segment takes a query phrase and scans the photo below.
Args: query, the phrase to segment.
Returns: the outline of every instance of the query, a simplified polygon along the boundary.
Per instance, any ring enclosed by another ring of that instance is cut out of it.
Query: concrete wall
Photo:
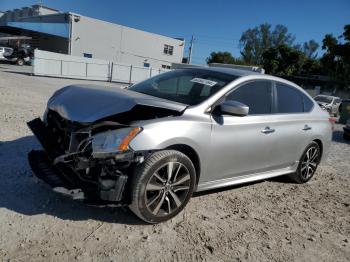
[[[78,57],[50,52],[39,50],[35,50],[34,54],[33,73],[35,75],[40,75],[57,77],[81,79],[93,80],[110,81],[129,83],[135,83],[169,70],[139,67],[98,59]]]
[[[91,18],[82,16],[76,17],[72,23],[71,54],[75,56],[83,56],[84,53],[91,54],[93,58],[110,60],[133,65],[143,67],[145,62],[150,64],[150,67],[157,68],[161,68],[163,64],[169,66],[173,63],[178,63],[182,61],[184,46],[184,42],[180,40],[151,33]],[[163,54],[165,44],[170,45],[174,47],[173,55],[169,55]]]
[[[61,54],[39,50],[35,50],[34,54],[33,73],[36,75],[42,75],[59,77],[72,78],[82,79],[97,80],[102,80],[107,81],[109,78],[110,65],[109,61],[100,60],[96,59],[90,59]]]

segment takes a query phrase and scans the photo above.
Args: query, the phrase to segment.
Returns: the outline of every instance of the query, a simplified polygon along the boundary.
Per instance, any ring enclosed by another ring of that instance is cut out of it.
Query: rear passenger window
[[[314,104],[310,98],[309,98],[304,94],[302,94],[303,98],[304,110],[304,112],[310,112],[312,109],[314,105]]]
[[[277,113],[297,113],[304,112],[303,99],[302,95],[303,95],[300,91],[293,87],[284,84],[278,83],[276,83],[277,95]]]
[[[226,97],[226,100],[232,100],[237,101],[249,106],[249,115],[260,114],[270,114],[272,109],[272,83],[269,81],[253,81],[255,82],[250,82],[241,86],[235,90]]]

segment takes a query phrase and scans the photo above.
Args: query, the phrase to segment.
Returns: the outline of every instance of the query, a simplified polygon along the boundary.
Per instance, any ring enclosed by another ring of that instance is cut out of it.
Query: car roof
[[[311,97],[308,93],[299,86],[296,84],[288,80],[278,77],[263,73],[247,70],[239,69],[227,67],[214,66],[216,67],[193,65],[187,65],[189,66],[185,66],[175,69],[195,69],[204,70],[212,72],[216,72],[228,74],[234,76],[238,78],[245,77],[254,77],[254,79],[267,80],[272,81],[276,81],[284,83],[299,89],[309,96]]]
[[[223,67],[215,67],[197,66],[188,66],[180,69],[199,69],[208,71],[212,72],[216,72],[223,73],[231,75],[240,77],[250,75],[261,75],[261,73],[255,72],[253,71],[236,69]]]

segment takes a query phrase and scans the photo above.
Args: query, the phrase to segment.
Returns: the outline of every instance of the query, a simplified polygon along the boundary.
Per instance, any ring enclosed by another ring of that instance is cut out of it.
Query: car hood
[[[125,89],[100,86],[86,85],[72,85],[63,88],[55,92],[48,102],[48,109],[55,111],[64,118],[68,120],[83,123],[91,123],[111,116],[129,111],[138,105],[148,106],[154,108],[167,109],[172,111],[181,112],[186,109],[187,105],[151,96]]]

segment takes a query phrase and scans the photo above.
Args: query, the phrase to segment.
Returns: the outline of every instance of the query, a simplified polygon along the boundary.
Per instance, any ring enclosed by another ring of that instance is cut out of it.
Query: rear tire
[[[320,147],[317,142],[312,141],[307,147],[303,153],[300,159],[298,167],[296,172],[288,176],[293,180],[293,181],[300,184],[308,182],[314,175],[315,173],[321,158],[321,151]]]
[[[174,150],[157,151],[144,161],[144,163],[136,167],[133,175],[132,196],[132,202],[129,207],[139,218],[148,223],[159,223],[170,219],[178,214],[185,207],[192,195],[195,186],[196,176],[194,165],[188,157],[182,153]]]

